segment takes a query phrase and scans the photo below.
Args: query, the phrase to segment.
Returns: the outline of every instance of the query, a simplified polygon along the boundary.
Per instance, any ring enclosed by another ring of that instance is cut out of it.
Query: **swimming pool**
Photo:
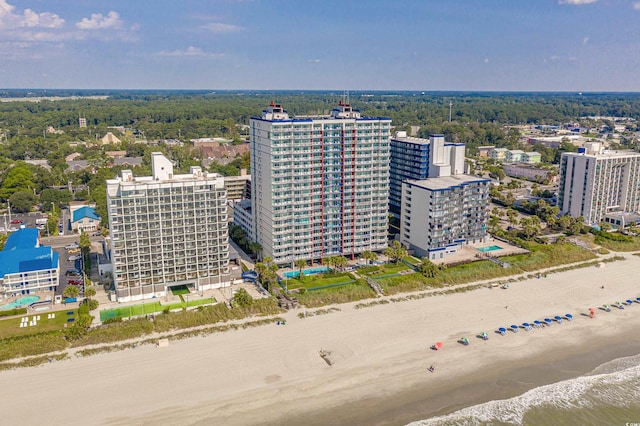
[[[41,298],[38,296],[27,296],[25,297],[21,297],[10,303],[1,307],[0,306],[0,310],[7,310],[24,307],[39,300]]]
[[[305,269],[302,270],[302,271],[304,275],[311,275],[323,273],[328,271],[331,269],[327,266],[318,266],[320,267],[316,267]],[[287,272],[284,272],[283,274],[285,278],[293,278],[298,277],[299,273],[299,271],[291,271]]]
[[[495,245],[491,245],[491,246],[480,248],[478,248],[479,251],[484,252],[488,252],[502,249],[502,247]]]

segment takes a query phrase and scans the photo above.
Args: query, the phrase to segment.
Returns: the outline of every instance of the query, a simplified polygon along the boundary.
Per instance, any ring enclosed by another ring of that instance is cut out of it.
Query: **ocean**
[[[546,426],[569,425],[640,425],[640,354],[634,356],[619,358],[602,364],[587,374],[548,385],[537,387],[513,398],[491,401],[461,409],[450,414],[413,422],[408,426],[481,425],[525,425]]]

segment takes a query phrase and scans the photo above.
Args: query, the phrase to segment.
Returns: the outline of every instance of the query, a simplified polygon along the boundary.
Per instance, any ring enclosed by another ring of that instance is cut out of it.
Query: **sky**
[[[271,90],[565,91],[571,92],[640,91],[640,0],[164,0],[0,0],[0,88]]]

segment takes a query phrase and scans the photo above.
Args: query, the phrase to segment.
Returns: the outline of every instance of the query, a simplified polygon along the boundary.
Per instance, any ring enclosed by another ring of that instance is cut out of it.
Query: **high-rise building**
[[[640,153],[629,151],[612,151],[606,150],[597,142],[585,143],[578,153],[563,153],[561,157],[558,203],[561,213],[576,217],[583,216],[585,224],[598,225],[609,214],[631,213],[640,212]]]
[[[402,193],[402,182],[408,179],[420,180],[428,177],[429,161],[429,140],[420,138],[408,137],[406,132],[402,131],[391,137],[390,146],[390,173],[389,196],[389,212],[398,218],[400,216]]]
[[[446,255],[457,252],[463,245],[485,242],[487,237],[487,214],[489,197],[488,193],[490,180],[464,174],[464,144],[446,144],[443,135],[431,135],[430,140],[430,148],[428,178],[420,180],[410,179],[403,181],[400,226],[400,239],[403,245],[415,251],[418,255],[434,260],[443,259]]]
[[[87,121],[86,117],[79,117],[79,127],[82,128],[86,128],[87,126]]]
[[[250,129],[251,148],[252,204],[253,232],[256,240],[262,247],[262,255],[271,257],[275,263],[282,264],[300,259],[316,261],[324,258],[341,255],[351,258],[367,250],[374,251],[387,247],[389,172],[389,144],[391,120],[387,118],[364,117],[349,105],[341,102],[328,116],[291,117],[281,106],[273,103],[258,117],[252,117]]]
[[[222,176],[201,171],[200,167],[191,167],[190,174],[174,175],[172,163],[161,153],[155,151],[152,155],[152,176],[135,178],[130,170],[123,170],[121,177],[107,181],[107,200],[112,248],[112,265],[118,301],[124,301],[164,296],[171,286],[185,286],[197,290],[216,288],[230,285],[226,193]]]

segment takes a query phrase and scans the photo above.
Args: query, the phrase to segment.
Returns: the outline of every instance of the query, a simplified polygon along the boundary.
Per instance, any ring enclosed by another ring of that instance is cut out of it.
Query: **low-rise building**
[[[506,158],[506,154],[508,150],[505,148],[494,148],[489,151],[489,157],[494,160],[498,161],[502,161]]]
[[[545,169],[526,164],[518,163],[513,164],[505,164],[503,168],[506,175],[510,177],[523,178],[532,181],[541,183],[545,182],[550,183],[554,183],[558,181],[558,176],[557,171]]]
[[[505,157],[504,162],[509,163],[517,163],[522,161],[522,157],[525,153],[521,150],[509,150],[505,153]]]
[[[0,253],[0,297],[13,297],[45,290],[54,291],[59,283],[59,262],[58,255],[51,247],[41,245],[39,241],[39,231],[34,228],[27,228],[23,227],[9,235],[4,248]]]
[[[541,162],[541,154],[537,152],[533,151],[531,152],[524,152],[521,154],[521,158],[520,162],[527,164],[537,164]]]
[[[72,230],[79,232],[93,232],[97,230],[101,220],[100,216],[97,215],[94,208],[87,206],[82,206],[76,209],[71,208],[71,216],[72,214],[71,224]]]

